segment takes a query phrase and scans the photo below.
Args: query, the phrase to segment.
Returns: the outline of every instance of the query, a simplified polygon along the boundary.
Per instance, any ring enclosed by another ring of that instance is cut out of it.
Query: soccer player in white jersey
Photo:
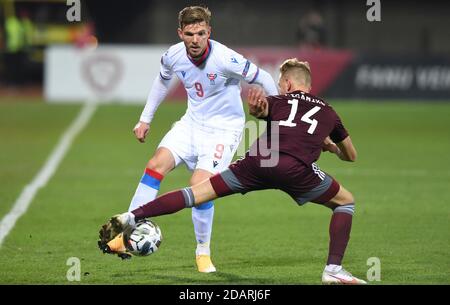
[[[154,81],[139,122],[134,129],[135,135],[140,142],[144,142],[156,109],[168,93],[170,80],[176,75],[183,84],[187,92],[188,106],[186,113],[163,138],[154,155],[149,161],[129,207],[130,211],[155,199],[157,195],[161,181],[165,175],[183,162],[193,172],[189,184],[194,185],[227,168],[239,144],[245,121],[241,95],[240,80],[261,85],[269,96],[278,94],[277,87],[271,76],[238,53],[215,41],[210,39],[211,29],[209,25],[211,14],[207,7],[193,6],[180,10],[178,34],[182,42],[171,46],[161,59],[160,73]],[[211,201],[191,210],[197,243],[196,260],[198,271],[207,273],[217,271],[210,258],[210,246],[214,209],[213,202]],[[123,254],[125,249],[120,235],[110,242],[104,252]]]

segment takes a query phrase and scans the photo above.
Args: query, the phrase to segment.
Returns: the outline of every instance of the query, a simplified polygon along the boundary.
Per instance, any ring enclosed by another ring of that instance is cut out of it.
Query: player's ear
[[[287,85],[287,92],[290,92],[292,88],[292,84],[290,80],[288,79],[286,79]]]
[[[212,30],[211,26],[208,26],[208,39],[210,37]]]
[[[183,40],[183,32],[181,28],[178,28],[177,31],[178,35],[181,40]]]

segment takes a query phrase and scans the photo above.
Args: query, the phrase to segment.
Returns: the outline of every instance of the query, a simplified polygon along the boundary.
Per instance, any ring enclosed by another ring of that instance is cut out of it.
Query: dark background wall
[[[234,48],[260,46],[285,47],[305,47],[305,37],[315,35],[320,38],[320,47],[349,50],[356,54],[371,55],[419,56],[421,58],[442,55],[450,57],[450,1],[381,0],[381,22],[369,22],[366,17],[368,8],[366,0],[227,0],[182,1],[178,0],[131,0],[127,1],[97,0],[81,0],[81,22],[69,22],[66,18],[67,5],[65,0],[21,1],[0,1],[0,84],[12,84],[42,81],[44,57],[44,51],[48,45],[64,43],[82,47],[93,41],[100,44],[172,44],[179,41],[176,31],[178,24],[178,12],[187,5],[207,5],[212,12],[212,38]],[[21,48],[15,51],[8,47],[12,37],[20,37],[21,41],[26,37],[25,30],[12,32],[7,30],[7,16],[16,16],[18,20],[23,20],[24,11],[33,25],[33,36],[38,42],[23,44]],[[321,21],[321,26],[315,30],[300,31],[300,25],[307,23],[313,11]],[[73,38],[73,32],[78,27],[79,38]],[[67,36],[72,38],[60,42],[59,38]],[[14,7],[15,13],[10,13],[11,7]],[[84,26],[87,30],[79,30]]]
[[[178,12],[186,5],[197,4],[205,4],[212,10],[213,37],[229,45],[263,45],[294,46],[298,44],[297,31],[300,20],[313,8],[323,16],[326,47],[347,48],[371,52],[418,53],[450,53],[450,1],[393,1],[381,0],[381,22],[368,22],[366,18],[367,7],[365,0],[357,1],[339,0],[303,1],[272,0],[260,1],[254,0],[200,1],[179,1],[153,0],[151,1],[130,1],[126,4],[119,2],[90,1],[85,3],[91,17],[96,22],[99,39],[104,42],[169,44],[178,40],[176,33]]]

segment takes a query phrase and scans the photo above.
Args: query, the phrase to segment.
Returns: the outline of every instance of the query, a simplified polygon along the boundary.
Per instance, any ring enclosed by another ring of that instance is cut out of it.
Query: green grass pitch
[[[212,245],[213,260],[218,270],[215,274],[199,274],[195,268],[195,242],[190,210],[153,219],[161,226],[164,237],[160,250],[152,256],[123,261],[116,257],[100,253],[96,244],[99,227],[113,214],[126,210],[148,159],[173,122],[185,111],[185,104],[165,103],[158,109],[147,143],[138,144],[131,132],[143,106],[101,105],[89,124],[76,139],[55,174],[46,186],[39,191],[26,214],[20,218],[0,249],[0,284],[308,284],[319,284],[328,249],[328,228],[330,213],[328,209],[312,204],[299,207],[286,195],[278,191],[265,191],[227,197],[216,201]],[[366,279],[369,257],[379,257],[381,264],[381,281],[372,284],[450,284],[450,103],[405,103],[332,101],[350,133],[360,156],[356,163],[344,163],[329,154],[323,154],[319,162],[320,167],[332,175],[355,195],[356,209],[350,242],[344,260],[344,266],[355,275]],[[1,102],[0,110],[0,217],[6,215],[25,185],[30,182],[42,166],[61,135],[78,113],[81,105],[51,105],[43,103]],[[189,173],[183,165],[167,176],[163,182],[161,193],[184,186],[188,183]],[[81,262],[81,282],[69,282],[66,277],[69,257],[78,257]]]

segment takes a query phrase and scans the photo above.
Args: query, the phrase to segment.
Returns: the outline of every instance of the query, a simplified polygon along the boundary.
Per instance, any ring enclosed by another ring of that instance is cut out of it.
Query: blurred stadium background
[[[100,104],[86,126],[75,139],[51,180],[34,197],[28,210],[5,237],[0,254],[10,259],[0,261],[0,283],[67,283],[67,259],[74,256],[81,260],[81,283],[218,284],[318,284],[327,250],[328,211],[312,206],[297,208],[285,194],[269,191],[221,199],[216,208],[212,250],[219,272],[213,275],[196,274],[194,267],[194,237],[189,211],[156,219],[166,238],[160,251],[152,257],[122,263],[115,258],[102,256],[96,248],[97,228],[111,215],[126,209],[147,160],[171,125],[185,110],[185,91],[179,83],[173,81],[168,101],[162,104],[152,125],[151,135],[145,145],[138,144],[130,133],[141,112],[153,79],[158,73],[160,56],[170,45],[179,41],[176,33],[178,12],[186,5],[206,4],[212,12],[212,38],[238,51],[277,77],[279,64],[288,56],[310,61],[313,75],[313,93],[326,99],[337,109],[349,129],[360,156],[355,164],[343,164],[325,154],[319,164],[355,194],[358,206],[349,248],[344,262],[353,273],[364,277],[369,267],[367,258],[378,257],[381,262],[381,280],[372,283],[393,284],[450,284],[450,207],[450,141],[450,5],[448,1],[381,1],[381,22],[368,22],[366,1],[286,1],[161,1],[81,1],[81,21],[68,22],[66,14],[71,7],[64,1],[0,0],[0,216],[3,222],[22,192],[40,170],[62,135],[86,103]],[[162,187],[162,192],[186,185],[189,175],[185,168],[179,168],[166,178]]]

